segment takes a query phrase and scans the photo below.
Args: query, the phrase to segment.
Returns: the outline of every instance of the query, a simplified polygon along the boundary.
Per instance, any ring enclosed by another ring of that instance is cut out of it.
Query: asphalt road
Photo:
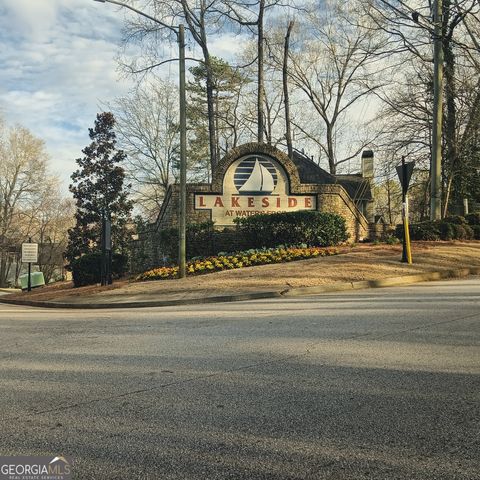
[[[0,305],[0,455],[69,455],[75,460],[74,479],[355,479],[437,480],[480,479],[480,277],[466,280],[417,284],[410,287],[370,290],[308,297],[156,309],[101,311],[64,311]]]

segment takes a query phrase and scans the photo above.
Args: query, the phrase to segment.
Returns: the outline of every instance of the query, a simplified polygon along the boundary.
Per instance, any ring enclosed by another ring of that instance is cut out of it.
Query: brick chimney
[[[374,175],[374,154],[372,150],[365,150],[362,152],[361,163],[361,172],[363,177],[367,179],[373,179]]]
[[[372,195],[372,201],[367,201],[364,208],[365,216],[369,223],[374,223],[375,217],[375,204],[373,196],[373,190],[374,168],[374,154],[372,150],[365,150],[362,152],[361,163],[361,173],[363,178],[369,182]]]

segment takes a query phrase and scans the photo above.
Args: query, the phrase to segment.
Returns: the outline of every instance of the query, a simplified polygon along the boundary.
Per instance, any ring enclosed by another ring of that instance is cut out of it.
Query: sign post
[[[28,243],[22,243],[22,263],[28,263],[28,284],[27,291],[30,292],[31,290],[31,263],[38,263],[38,243],[31,243],[31,236]]]
[[[105,215],[105,212],[102,213],[102,251],[101,274],[101,286],[112,284],[111,261],[112,261],[111,246],[111,224],[110,215]]]
[[[403,156],[401,165],[396,167],[397,173],[399,177],[402,188],[402,215],[404,231],[403,236],[403,241],[402,262],[410,264],[412,263],[411,247],[410,241],[408,217],[409,214],[408,209],[408,189],[415,162],[405,163],[405,157]]]

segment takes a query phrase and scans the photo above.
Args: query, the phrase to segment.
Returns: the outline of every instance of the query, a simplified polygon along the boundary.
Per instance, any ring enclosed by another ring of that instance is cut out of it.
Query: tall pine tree
[[[126,154],[121,150],[116,150],[116,138],[113,128],[116,120],[111,112],[104,112],[97,115],[94,128],[89,130],[89,136],[92,142],[81,151],[85,156],[76,160],[80,168],[71,175],[72,183],[69,187],[76,202],[76,224],[69,232],[69,240],[65,256],[70,261],[84,254],[96,252],[101,250],[101,232],[102,214],[110,217],[112,226],[112,248],[114,252],[125,253],[128,238],[127,225],[132,207],[132,202],[127,198],[129,185],[124,185],[125,175],[124,169],[119,165],[126,159]]]
[[[243,86],[249,82],[248,78],[243,75],[237,70],[221,59],[211,56],[211,81],[213,104],[213,122],[215,130],[215,146],[216,150],[215,157],[219,161],[228,150],[238,145],[243,128],[241,124],[239,111],[240,105],[240,93]],[[206,65],[203,64],[189,68],[193,78],[188,83],[189,98],[187,115],[191,134],[189,153],[189,160],[194,165],[205,165],[205,159],[209,158],[208,151],[209,147],[208,112],[206,99],[207,79]]]

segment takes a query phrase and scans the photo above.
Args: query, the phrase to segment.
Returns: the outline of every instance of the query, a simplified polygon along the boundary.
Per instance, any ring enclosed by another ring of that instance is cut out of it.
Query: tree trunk
[[[326,127],[327,150],[328,157],[329,169],[331,174],[334,175],[336,174],[336,166],[334,152],[333,137],[333,133],[331,124],[327,124]]]
[[[265,136],[264,140],[269,146],[272,142],[272,119],[271,114],[273,106],[268,104],[267,100],[264,105],[265,110],[266,114],[265,113],[264,132]]]
[[[288,63],[289,43],[291,31],[294,25],[294,21],[290,21],[288,26],[287,31],[285,38],[284,52],[283,67],[283,79],[284,101],[285,111],[286,133],[286,139],[289,159],[293,159],[293,149],[291,132],[290,113],[289,95],[288,86]]]
[[[217,141],[216,142],[215,119],[214,97],[213,92],[213,71],[209,53],[207,49],[203,49],[204,58],[206,70],[206,83],[207,105],[209,137],[210,161],[211,172],[213,173],[218,161],[216,153]]]
[[[8,274],[7,263],[7,252],[0,252],[0,287],[7,287],[7,278]]]
[[[220,141],[219,120],[219,95],[218,90],[217,90],[214,95],[215,115],[214,119],[215,121],[215,133],[216,147],[215,145],[216,151],[216,158],[219,159],[220,157]]]
[[[388,179],[386,184],[387,186],[387,197],[388,215],[389,223],[392,224],[393,224],[392,202],[391,195],[391,185],[389,180]]]
[[[430,184],[428,180],[424,184],[423,199],[423,203],[421,213],[421,221],[428,219],[427,214],[427,206],[429,202],[429,200]]]
[[[19,277],[21,273],[22,266],[21,257],[21,253],[16,253],[14,259],[15,257],[15,274],[14,285],[16,286],[20,284]]]
[[[259,6],[258,27],[257,52],[258,52],[258,70],[257,81],[258,85],[257,100],[257,139],[258,143],[263,143],[264,127],[263,111],[264,101],[264,42],[263,23],[265,4],[265,0],[260,0]]]

